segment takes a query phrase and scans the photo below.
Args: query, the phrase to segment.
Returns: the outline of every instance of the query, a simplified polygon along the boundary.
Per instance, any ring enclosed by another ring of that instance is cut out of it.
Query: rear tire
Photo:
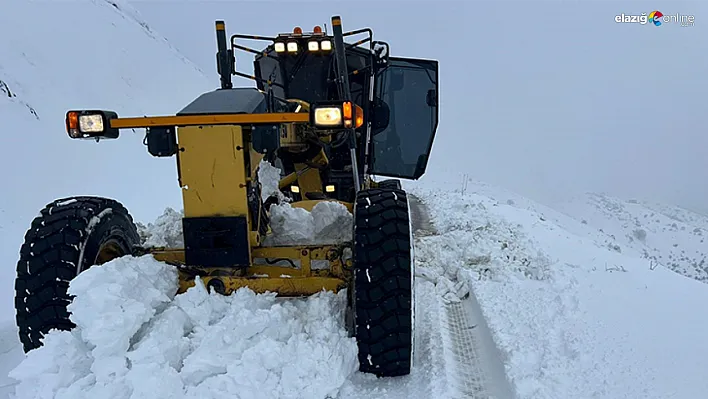
[[[80,273],[95,264],[101,264],[113,259],[133,253],[133,249],[141,242],[132,219],[125,207],[115,200],[103,198],[82,196],[57,200],[47,205],[33,221],[20,251],[15,288],[16,321],[19,329],[19,337],[25,352],[42,346],[41,340],[50,329],[69,330],[76,326],[70,321],[67,307],[73,298],[66,292],[70,281]]]
[[[403,190],[390,188],[361,190],[357,196],[354,213],[354,279],[353,296],[354,318],[354,334],[358,343],[360,371],[383,377],[402,376],[410,373],[412,361],[413,339],[413,265],[408,203],[406,194]]]

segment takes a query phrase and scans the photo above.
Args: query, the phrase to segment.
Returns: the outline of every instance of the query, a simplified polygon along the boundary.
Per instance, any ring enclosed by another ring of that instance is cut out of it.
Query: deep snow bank
[[[491,188],[470,186],[466,195],[419,189],[413,191],[431,206],[428,207],[439,234],[420,239],[429,244],[419,246],[418,259],[424,259],[429,266],[452,274],[458,267],[466,272],[504,358],[509,378],[520,398],[665,398],[670,397],[693,398],[702,397],[708,388],[705,373],[708,368],[708,351],[703,335],[708,323],[702,304],[708,302],[708,292],[704,285],[663,268],[652,268],[650,261],[637,254],[618,252],[598,241],[597,230],[552,210],[519,198],[506,198],[501,202],[491,198]]]
[[[21,381],[16,388],[17,398],[64,398],[68,399],[91,398],[221,398],[230,396],[240,398],[323,398],[334,393],[357,368],[355,340],[348,337],[342,322],[346,298],[344,294],[321,293],[306,300],[279,300],[270,294],[256,295],[248,289],[242,289],[227,297],[207,292],[201,282],[183,294],[173,297],[177,284],[177,275],[172,267],[146,256],[139,258],[122,258],[84,272],[71,283],[70,293],[77,296],[71,305],[72,319],[78,326],[71,332],[52,332],[47,335],[44,346],[32,352],[9,376]]]
[[[63,196],[85,194],[113,197],[123,202],[138,219],[151,220],[166,206],[176,206],[181,199],[176,177],[174,159],[156,159],[148,155],[142,143],[143,132],[123,131],[121,139],[99,143],[69,140],[64,127],[64,115],[68,109],[85,107],[116,110],[122,116],[174,113],[198,95],[217,86],[218,78],[214,72],[209,80],[194,65],[187,61],[145,23],[131,6],[120,0],[40,1],[36,2],[18,0],[3,3],[0,12],[0,61],[0,129],[3,139],[0,149],[0,169],[4,169],[0,213],[0,262],[3,266],[0,319],[12,318],[14,266],[23,237],[32,219],[45,204]]]

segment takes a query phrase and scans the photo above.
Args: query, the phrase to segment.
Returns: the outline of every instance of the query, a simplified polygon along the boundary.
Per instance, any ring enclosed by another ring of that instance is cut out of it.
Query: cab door
[[[381,117],[388,113],[388,124],[375,129],[371,133],[370,174],[416,180],[424,174],[427,167],[429,157],[438,124],[438,61],[391,57],[387,66],[377,73],[374,96],[376,100],[382,101],[384,110],[375,111],[374,118]]]

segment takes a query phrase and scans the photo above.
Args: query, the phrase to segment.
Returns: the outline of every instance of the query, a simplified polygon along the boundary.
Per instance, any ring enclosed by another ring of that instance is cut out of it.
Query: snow
[[[418,188],[414,190],[427,204],[439,234],[421,238],[418,257],[427,258],[432,268],[449,274],[454,270],[463,270],[479,302],[505,363],[508,377],[519,398],[608,398],[629,397],[634,398],[701,397],[708,387],[704,376],[708,366],[708,348],[703,343],[702,331],[708,326],[708,320],[700,305],[708,300],[708,291],[703,284],[674,273],[663,267],[653,268],[650,261],[634,253],[620,253],[598,241],[595,233],[580,221],[575,221],[562,214],[526,200],[500,202],[488,196],[489,186],[470,188],[471,195]],[[492,196],[502,198],[508,194],[501,192]]]
[[[149,155],[142,144],[144,131],[123,130],[118,140],[95,142],[69,139],[64,126],[65,113],[70,109],[83,108],[115,110],[120,116],[162,115],[173,114],[199,95],[218,87],[218,74],[208,70],[209,77],[181,55],[145,22],[137,11],[124,0],[81,0],[66,2],[48,2],[14,1],[4,2],[0,14],[0,35],[13,39],[0,41],[0,117],[3,139],[0,149],[0,169],[13,172],[3,174],[3,193],[23,193],[0,196],[0,260],[3,265],[0,307],[0,321],[14,320],[14,269],[25,233],[40,209],[56,199],[76,195],[98,195],[116,199],[123,203],[138,220],[154,220],[166,206],[177,207],[182,202],[173,159],[157,159]]]
[[[50,332],[43,347],[31,352],[9,376],[19,382],[14,388],[18,399],[99,397],[114,398],[168,397],[175,398],[232,396],[243,398],[449,398],[458,397],[533,398],[635,398],[700,397],[708,387],[704,377],[708,364],[708,352],[702,335],[708,321],[701,309],[708,297],[704,284],[654,264],[635,250],[618,252],[604,242],[608,236],[583,221],[489,185],[471,186],[469,194],[416,187],[410,191],[426,204],[433,224],[416,227],[415,343],[414,364],[410,377],[379,379],[357,371],[356,344],[346,331],[344,320],[345,293],[321,293],[306,299],[281,299],[243,289],[227,297],[207,292],[202,283],[175,297],[176,279],[174,269],[147,256],[138,258],[122,258],[88,270],[72,282],[74,332]],[[143,233],[156,243],[178,230],[180,212],[168,211]],[[315,221],[314,214],[282,204],[283,217]],[[338,213],[336,203],[326,203],[324,209]],[[15,353],[8,361],[17,364],[21,358]],[[684,212],[684,220],[699,218]]]
[[[182,227],[182,219],[184,215],[183,211],[179,212],[171,208],[166,208],[163,213],[152,223],[144,224],[140,222],[136,223],[141,240],[141,244],[145,247],[157,247],[180,248],[184,248],[184,243]]]
[[[272,235],[267,236],[263,244],[267,246],[306,244],[320,245],[331,244],[339,244],[352,239],[353,225],[353,216],[343,204],[333,201],[326,201],[315,204],[311,212],[304,209],[293,207],[287,203],[272,206],[270,210]]]
[[[305,301],[278,300],[273,294],[256,295],[250,290],[242,289],[227,297],[207,292],[201,281],[186,292],[176,296],[177,274],[175,269],[148,256],[137,258],[122,258],[88,270],[72,281],[70,291],[76,298],[71,306],[72,320],[78,326],[71,332],[53,332],[47,335],[43,347],[31,353],[9,376],[21,381],[16,388],[17,398],[214,398],[232,395],[241,398],[279,397],[284,398],[323,398],[336,391],[356,368],[356,344],[339,322],[347,299],[343,294],[321,293]]]
[[[258,180],[261,184],[261,200],[265,203],[269,197],[274,196],[281,202],[285,200],[285,195],[279,190],[279,182],[281,178],[281,170],[263,159],[259,164],[257,175],[258,175]]]
[[[0,397],[31,398],[336,398],[451,398],[456,397],[535,398],[701,398],[708,389],[708,346],[703,342],[708,320],[703,309],[707,299],[708,217],[679,207],[594,193],[549,207],[481,182],[470,182],[465,193],[412,184],[412,192],[426,203],[433,225],[416,228],[415,341],[414,366],[410,376],[383,380],[357,371],[356,344],[344,327],[346,293],[321,293],[305,299],[284,299],[243,289],[227,297],[207,292],[202,283],[177,296],[176,269],[148,257],[118,259],[87,271],[71,282],[73,331],[48,333],[42,348],[23,355],[12,319],[14,268],[23,236],[39,209],[59,197],[83,194],[101,195],[121,200],[137,220],[155,220],[138,226],[144,246],[183,247],[180,200],[174,161],[149,157],[142,146],[143,132],[123,131],[120,140],[95,143],[69,140],[62,122],[68,108],[113,109],[123,116],[172,114],[200,94],[215,88],[219,80],[212,70],[209,79],[158,35],[126,1],[87,0],[70,2],[13,2],[0,12],[0,32],[13,40],[0,41],[0,111],[5,143],[0,148],[0,168],[19,172],[5,174],[4,191],[23,195],[0,195],[0,260],[6,267],[3,307],[0,311]],[[280,170],[263,162],[258,175],[264,200],[275,194],[280,201],[271,207],[272,233],[266,245],[338,243],[352,239],[351,213],[337,202],[320,203],[311,212],[291,206],[277,189]]]
[[[576,218],[583,220],[590,226],[611,237],[613,247],[620,251],[629,251],[653,262],[654,266],[666,267],[682,275],[708,283],[708,244],[705,240],[708,236],[708,217],[679,207],[634,200],[624,200],[601,194],[589,194],[557,205],[556,208]]]

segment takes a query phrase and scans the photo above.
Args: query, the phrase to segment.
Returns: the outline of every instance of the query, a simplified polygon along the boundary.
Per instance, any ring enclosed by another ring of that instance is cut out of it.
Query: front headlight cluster
[[[311,52],[327,52],[331,51],[333,47],[331,39],[312,39],[307,41],[307,50]],[[278,41],[274,43],[274,46],[276,53],[283,53],[285,52],[294,54],[300,52],[300,42],[296,41]]]
[[[310,122],[315,128],[326,129],[335,129],[342,128],[346,129],[353,128],[358,128],[362,126],[364,122],[364,116],[363,109],[359,106],[350,102],[338,102],[321,102],[312,105],[310,110],[311,114],[311,118]]]

